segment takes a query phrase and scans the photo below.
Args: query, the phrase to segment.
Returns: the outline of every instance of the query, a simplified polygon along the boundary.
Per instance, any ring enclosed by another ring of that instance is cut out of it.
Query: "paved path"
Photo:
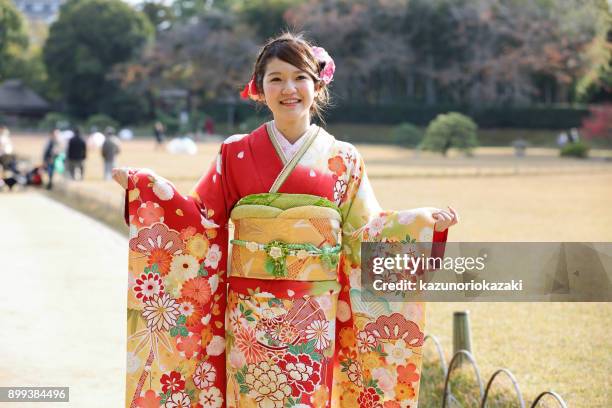
[[[127,239],[105,226],[35,192],[4,193],[0,194],[0,273],[2,285],[0,293],[0,386],[70,386],[70,403],[41,404],[46,407],[123,407],[125,354],[125,271],[127,267]],[[32,406],[31,403],[0,403],[5,407]]]

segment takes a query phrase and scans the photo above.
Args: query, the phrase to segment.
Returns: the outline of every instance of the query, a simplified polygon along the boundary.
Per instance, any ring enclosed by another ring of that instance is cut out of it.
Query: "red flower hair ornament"
[[[323,47],[312,47],[313,54],[319,63],[319,66],[323,65],[319,73],[319,79],[327,85],[332,82],[335,69],[335,63],[331,57]],[[250,99],[257,100],[258,92],[255,79],[255,73],[250,80],[245,86],[240,95],[242,99]]]
[[[255,81],[255,75],[254,73],[251,79],[246,85],[240,94],[241,98],[246,100],[247,99],[255,99],[255,98],[258,94],[258,93]]]

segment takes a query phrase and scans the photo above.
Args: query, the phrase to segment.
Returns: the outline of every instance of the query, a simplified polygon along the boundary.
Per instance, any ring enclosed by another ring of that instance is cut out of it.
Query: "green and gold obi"
[[[315,196],[299,194],[267,193],[247,196],[240,200],[231,212],[231,219],[234,225],[234,235],[231,262],[231,276],[247,278],[295,280],[304,281],[337,280],[337,267],[341,244],[341,216],[338,207],[326,199]]]

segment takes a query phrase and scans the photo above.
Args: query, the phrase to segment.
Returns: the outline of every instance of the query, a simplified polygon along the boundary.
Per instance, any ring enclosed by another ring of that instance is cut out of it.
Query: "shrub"
[[[393,143],[406,147],[416,147],[422,141],[423,137],[423,133],[421,129],[414,125],[408,122],[404,122],[394,128],[391,133],[391,138]]]
[[[560,151],[560,156],[565,157],[569,157],[584,158],[588,157],[589,146],[582,142],[577,142],[575,143],[571,143],[564,146]]]
[[[99,131],[103,131],[108,127],[112,127],[116,129],[119,127],[119,123],[109,116],[104,114],[94,114],[88,118],[85,124],[85,127],[87,131],[95,127]]]
[[[449,148],[458,148],[470,155],[472,149],[478,146],[477,131],[477,124],[470,118],[460,113],[452,112],[451,113],[438,115],[428,126],[423,140],[421,144],[421,149],[440,152],[445,156]]]

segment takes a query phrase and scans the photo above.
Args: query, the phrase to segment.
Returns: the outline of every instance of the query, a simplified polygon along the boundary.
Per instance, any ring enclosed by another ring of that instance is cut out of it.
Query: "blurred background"
[[[8,335],[0,336],[0,385],[71,385],[71,406],[122,406],[125,363],[125,267],[127,263],[127,236],[122,215],[123,191],[107,178],[111,166],[150,167],[187,193],[209,166],[224,137],[252,130],[269,118],[268,112],[238,97],[249,78],[258,49],[266,39],[286,29],[305,32],[307,38],[327,49],[338,67],[331,88],[333,105],[325,114],[326,128],[338,138],[358,145],[381,205],[391,209],[452,205],[461,215],[461,223],[450,232],[451,241],[612,241],[612,1],[600,0],[187,0],[148,1],[88,0],[0,0],[0,252],[2,280],[15,290],[0,298],[0,323]],[[555,389],[573,407],[610,407],[612,356],[612,306],[608,303],[432,303],[428,305],[428,332],[439,338],[448,362],[453,350],[453,311],[470,310],[473,352],[486,380],[499,367],[508,367],[516,376],[529,404],[541,390]],[[421,407],[439,407],[443,382],[435,349],[427,345]],[[462,406],[475,406],[475,380],[469,369],[453,383]],[[513,406],[507,387],[495,406]]]

